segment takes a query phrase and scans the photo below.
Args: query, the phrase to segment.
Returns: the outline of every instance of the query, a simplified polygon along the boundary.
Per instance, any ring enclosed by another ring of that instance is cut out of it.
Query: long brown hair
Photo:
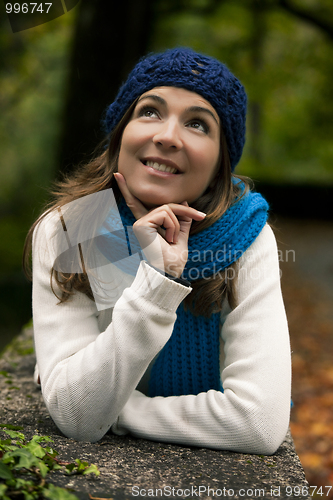
[[[23,252],[23,267],[28,278],[32,279],[30,255],[31,254],[33,231],[45,216],[71,202],[92,194],[111,188],[118,204],[122,197],[113,173],[118,171],[118,159],[123,131],[130,120],[138,99],[136,99],[128,109],[115,128],[96,149],[93,159],[87,163],[79,165],[72,175],[66,176],[55,184],[55,188],[51,193],[54,198],[44,209],[43,214],[37,219],[28,232]],[[201,197],[192,204],[193,207],[208,214],[203,221],[193,221],[191,227],[190,234],[194,234],[212,225],[235,201],[240,195],[240,189],[237,182],[232,182],[232,176],[245,184],[245,189],[242,196],[249,190],[250,186],[247,178],[232,174],[226,139],[221,125],[220,152],[220,167],[214,180]],[[201,314],[207,316],[221,310],[223,301],[226,297],[231,308],[235,308],[237,301],[236,292],[237,262],[218,274],[209,278],[200,279],[192,283],[193,290],[184,301],[185,308],[189,308],[194,314]],[[83,262],[83,273],[65,273],[57,271],[53,266],[50,272],[50,281],[52,290],[61,303],[67,301],[77,290],[84,293],[94,301],[94,298]],[[53,284],[54,279],[60,292],[55,291]],[[63,224],[65,223],[60,215]]]

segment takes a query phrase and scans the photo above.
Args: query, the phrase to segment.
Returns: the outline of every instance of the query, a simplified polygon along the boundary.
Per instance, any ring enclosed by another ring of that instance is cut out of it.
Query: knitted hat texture
[[[104,126],[106,133],[110,133],[115,127],[134,100],[152,88],[162,86],[170,86],[182,88],[195,92],[205,98],[215,109],[221,121],[227,142],[232,171],[240,160],[245,141],[245,129],[247,97],[244,88],[240,82],[229,70],[226,66],[219,61],[211,57],[197,53],[188,48],[177,48],[168,50],[162,53],[153,54],[141,59],[131,72],[119,91],[113,103],[107,108],[104,120]]]

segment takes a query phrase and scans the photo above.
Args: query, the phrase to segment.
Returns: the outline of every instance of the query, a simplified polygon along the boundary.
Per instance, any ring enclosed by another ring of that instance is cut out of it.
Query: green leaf
[[[84,471],[89,465],[88,462],[84,461],[82,461],[79,459],[75,459],[75,461],[77,464],[77,469],[78,473],[80,473]]]
[[[69,464],[67,464],[66,467],[67,470],[70,474],[77,466],[77,465],[73,463]]]
[[[45,447],[46,452],[53,458],[54,458],[60,454],[55,450],[49,447]]]
[[[12,462],[13,457],[17,465],[15,465],[15,469],[24,468],[28,469],[34,466],[38,466],[39,460],[34,456],[26,449],[18,449],[14,451],[6,452],[2,459],[4,463]]]
[[[41,442],[55,442],[48,436],[44,436],[34,435],[31,441],[32,442],[40,443]]]
[[[6,446],[11,444],[11,439],[9,438],[5,440],[0,440],[0,447],[2,448],[6,447]]]
[[[26,491],[24,491],[22,492],[24,496],[24,500],[36,500],[38,498],[37,494],[32,494]]]
[[[26,480],[22,478],[16,478],[14,482],[7,482],[7,483],[12,489],[22,492],[20,491],[32,490],[35,486],[34,482],[31,480]]]
[[[12,438],[10,439],[17,439],[21,441],[24,441],[25,437],[24,434],[21,433],[13,430],[3,429],[3,433],[4,432]]]
[[[9,424],[0,424],[0,428],[5,428],[9,430],[23,430],[23,427],[22,426],[18,426]]]
[[[9,451],[13,451],[17,449],[17,446],[13,445],[7,445],[1,446],[0,444],[0,449],[1,449],[6,452]]]
[[[50,470],[48,466],[42,461],[40,461],[38,467],[39,471],[40,469],[40,474],[41,474],[44,479]]]
[[[6,465],[1,461],[0,462],[0,478],[5,480],[9,480],[14,478],[14,477],[9,467]],[[0,497],[1,499],[1,495]]]
[[[43,491],[44,498],[48,498],[52,500],[77,500],[77,497],[66,490],[62,488],[54,486],[53,484],[49,484],[49,486],[47,490]]]
[[[0,498],[3,500],[10,500],[10,498],[9,497],[5,495],[5,491],[6,492],[8,488],[7,485],[3,484],[0,484]]]
[[[25,448],[27,449],[35,456],[42,459],[45,455],[46,453],[45,451],[39,444],[32,440],[27,444]]]
[[[6,485],[0,484],[0,500],[11,500],[4,492],[16,493],[26,500],[37,500],[42,497],[42,498],[54,500],[75,500],[78,498],[67,491],[68,490],[48,484],[42,487],[36,483],[37,476],[41,476],[46,479],[48,473],[52,470],[60,470],[65,471],[69,474],[80,474],[84,475],[95,474],[97,477],[100,473],[96,465],[89,465],[88,462],[77,459],[72,463],[65,466],[60,464],[55,458],[59,453],[48,446],[44,448],[39,444],[43,442],[54,442],[49,436],[41,436],[35,435],[26,445],[24,434],[13,429],[8,429],[7,425],[3,424],[3,432],[10,437],[0,441],[0,448],[4,454],[0,461],[0,480],[6,481]],[[13,470],[17,470],[20,474],[19,478],[13,475]],[[34,480],[26,480],[22,477],[31,477],[34,476]],[[16,446],[12,444],[12,440],[16,440]]]
[[[53,465],[52,466],[52,470],[54,471],[58,470],[62,470],[63,468],[63,467],[56,463]]]
[[[98,476],[100,475],[100,471],[98,469],[96,465],[92,464],[83,471],[83,475],[91,474],[92,473]]]
[[[21,478],[18,478],[14,481],[6,481],[9,488],[9,494],[14,495],[14,499],[19,493],[19,499],[23,496],[25,500],[36,500],[39,498],[39,494],[40,488],[36,487],[35,483],[29,480],[27,481]]]

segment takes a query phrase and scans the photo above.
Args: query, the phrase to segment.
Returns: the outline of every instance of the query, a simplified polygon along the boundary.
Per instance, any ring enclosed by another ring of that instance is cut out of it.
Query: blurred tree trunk
[[[124,80],[129,71],[139,58],[148,52],[153,26],[154,13],[153,7],[157,0],[123,0],[119,2],[112,0],[81,0],[74,38],[64,110],[62,130],[60,140],[58,164],[60,172],[70,172],[81,160],[87,160],[98,143],[103,137],[101,130],[101,117],[107,105],[112,102],[120,85]]]
[[[252,32],[249,46],[252,70],[253,76],[252,81],[260,85],[261,78],[260,74],[263,66],[263,50],[266,34],[266,13],[261,0],[251,0],[249,7],[251,12],[252,20]],[[260,89],[255,88],[253,92],[253,96],[249,104],[249,121],[250,153],[254,160],[260,163],[261,159],[261,143],[260,145],[262,128],[262,105],[263,101]]]

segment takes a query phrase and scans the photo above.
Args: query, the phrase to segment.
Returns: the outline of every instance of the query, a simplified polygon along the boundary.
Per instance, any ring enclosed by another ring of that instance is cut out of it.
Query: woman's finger
[[[166,229],[164,238],[170,243],[174,243],[177,241],[179,232],[180,230],[180,223],[178,219],[174,213],[170,208],[169,205],[162,205],[164,206],[160,207],[164,211],[165,215],[165,218],[162,224],[162,226]]]
[[[206,214],[186,205],[182,204],[169,203],[168,206],[177,217],[187,217],[198,221],[203,220],[206,216]]]
[[[175,233],[177,235],[180,229],[180,225],[179,221],[173,212],[166,204],[154,210],[150,211],[147,215],[136,222],[135,225],[137,227],[152,227],[155,231],[159,232],[167,242],[172,243],[174,242]]]
[[[177,212],[179,224],[179,230],[175,239],[174,238],[174,243],[181,242],[187,244],[189,234],[193,219],[197,220],[201,220],[206,217],[206,214],[191,208],[190,211],[185,214],[181,215],[177,209],[174,211]],[[179,204],[179,205],[190,208],[187,202],[185,201]]]
[[[148,211],[140,201],[140,200],[131,194],[127,186],[126,180],[122,174],[118,172],[113,174],[117,182],[119,188],[124,198],[127,205],[130,209],[136,219],[139,219],[148,213]]]
[[[178,235],[180,228],[180,224],[177,218],[172,211],[166,211],[166,215],[163,221],[163,226],[166,230],[165,235],[165,239],[170,243],[176,243],[177,239],[178,239]]]

